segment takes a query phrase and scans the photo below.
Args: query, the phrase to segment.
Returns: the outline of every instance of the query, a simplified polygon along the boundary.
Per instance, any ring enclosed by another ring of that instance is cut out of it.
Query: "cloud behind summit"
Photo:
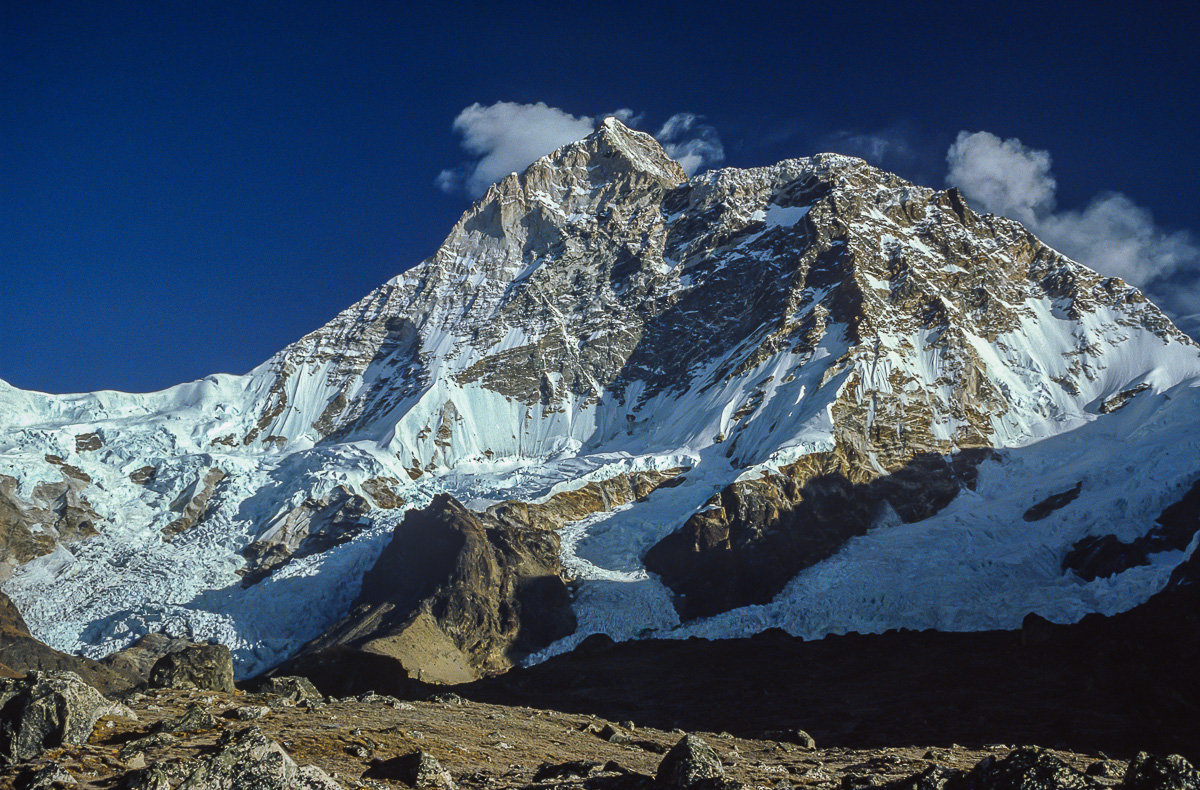
[[[448,193],[462,191],[472,197],[480,197],[489,186],[512,172],[519,172],[539,158],[562,146],[583,138],[592,132],[599,118],[614,116],[628,125],[637,126],[642,117],[626,107],[594,117],[584,115],[578,116],[541,102],[530,104],[497,102],[487,106],[477,103],[464,108],[454,120],[452,128],[461,138],[461,146],[470,158],[455,167],[442,170],[435,180],[436,186]],[[689,175],[724,160],[724,150],[718,131],[696,114],[683,112],[672,115],[656,134],[669,156],[678,160]]]

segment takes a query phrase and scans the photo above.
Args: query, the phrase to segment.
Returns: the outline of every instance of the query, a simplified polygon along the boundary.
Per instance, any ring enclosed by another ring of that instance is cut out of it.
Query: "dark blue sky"
[[[1060,208],[1076,208],[1109,189],[1150,210],[1161,228],[1199,230],[1195,200],[1200,93],[1195,86],[1196,11],[1167,13],[1168,3],[1126,10],[1091,4],[990,4],[684,3],[578,3],[160,2],[103,3],[7,0],[0,8],[0,378],[24,388],[61,392],[101,389],[153,390],[216,372],[244,372],[434,250],[469,200],[435,188],[436,175],[466,159],[450,126],[464,106],[502,101],[547,104],[581,116],[630,107],[650,132],[679,111],[703,115],[725,141],[725,165],[750,166],[859,144],[853,135],[872,135],[905,145],[882,164],[932,186],[942,186],[947,148],[960,130],[985,131],[1051,152]]]

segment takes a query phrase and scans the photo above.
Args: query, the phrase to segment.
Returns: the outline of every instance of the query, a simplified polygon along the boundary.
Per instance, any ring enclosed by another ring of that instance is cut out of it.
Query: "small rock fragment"
[[[916,775],[888,784],[889,790],[946,790],[952,781],[956,786],[961,785],[964,772],[952,769],[939,765],[932,765]]]
[[[216,729],[219,725],[218,720],[206,711],[199,704],[192,703],[183,714],[177,717],[160,722],[154,729],[158,732],[192,732]]]
[[[1118,761],[1104,759],[1106,760],[1098,760],[1090,764],[1085,771],[1086,775],[1100,778],[1119,779],[1123,777],[1126,771],[1126,765]]]
[[[363,776],[367,778],[395,779],[417,789],[434,788],[438,790],[455,790],[455,785],[450,775],[433,756],[423,751],[417,751],[409,754],[376,762]]]
[[[156,732],[141,738],[130,741],[120,748],[117,756],[122,760],[127,761],[151,748],[175,743],[179,740],[176,735],[166,732]]]
[[[23,790],[49,790],[53,788],[70,787],[78,785],[78,781],[62,766],[56,762],[51,761],[33,774]]]
[[[626,744],[631,742],[632,738],[626,733],[611,724],[607,724],[597,733],[601,739],[615,744]]]
[[[289,699],[297,703],[307,700],[323,701],[324,697],[308,678],[300,676],[278,676],[268,679],[259,690],[259,693],[273,695]]]

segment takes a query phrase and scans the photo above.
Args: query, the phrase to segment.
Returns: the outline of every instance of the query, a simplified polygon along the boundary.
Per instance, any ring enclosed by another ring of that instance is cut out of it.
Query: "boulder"
[[[619,744],[625,744],[629,743],[633,740],[630,735],[619,728],[611,724],[605,724],[601,729],[598,734],[601,739],[610,743]]]
[[[1154,756],[1141,752],[1130,763],[1125,775],[1124,790],[1200,790],[1200,773],[1189,762],[1179,755]]]
[[[177,790],[311,790],[340,790],[340,786],[321,770],[313,766],[299,767],[278,744],[268,738],[257,728],[252,727],[220,741],[217,752],[196,762],[196,766],[180,783]],[[140,773],[152,772],[153,768]]]
[[[198,689],[232,693],[235,689],[233,675],[232,657],[228,648],[222,645],[201,645],[197,644],[163,656],[153,666],[150,673],[150,685],[156,687],[182,689]]]
[[[10,763],[32,760],[47,749],[67,744],[82,744],[91,736],[94,725],[103,715],[131,715],[127,708],[110,702],[72,671],[30,672],[24,679],[0,679],[0,760]]]
[[[180,651],[195,644],[189,640],[160,633],[153,633],[142,636],[125,648],[102,658],[101,664],[123,674],[137,678],[142,683],[148,683],[152,669],[159,659],[171,653]]]
[[[263,682],[258,690],[259,694],[275,695],[298,703],[305,700],[323,701],[323,696],[307,677],[288,675],[272,677]]]
[[[24,786],[23,790],[49,790],[55,788],[73,787],[79,785],[78,781],[59,763],[51,761],[36,771]]]
[[[375,762],[364,775],[367,778],[398,780],[414,788],[434,788],[438,790],[454,790],[455,785],[449,773],[436,758],[424,751],[417,751],[401,756]]]
[[[148,749],[177,743],[179,740],[178,736],[169,732],[159,731],[127,742],[118,750],[118,758],[127,762],[136,759],[139,754],[143,755]]]
[[[667,754],[661,762],[656,773],[656,781],[666,787],[682,790],[707,780],[723,780],[725,775],[721,760],[716,751],[699,737],[688,734],[683,737]]]
[[[545,762],[540,764],[532,779],[533,784],[542,782],[580,779],[585,779],[603,770],[602,764],[595,761],[575,760],[556,764]]]
[[[992,757],[985,758],[963,777],[961,781],[951,781],[948,786],[954,790],[1087,790],[1100,787],[1099,783],[1071,767],[1041,747],[1023,746],[1014,750],[1007,756],[998,760]]]

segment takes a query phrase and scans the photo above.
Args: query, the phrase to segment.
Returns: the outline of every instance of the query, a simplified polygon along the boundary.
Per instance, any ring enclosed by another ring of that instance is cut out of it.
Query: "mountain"
[[[228,644],[243,676],[261,671],[336,632],[379,643],[405,618],[430,612],[437,640],[454,641],[475,673],[568,650],[591,632],[616,637],[741,636],[778,626],[800,636],[906,627],[969,630],[1018,627],[1029,611],[1062,622],[1129,609],[1157,592],[1195,547],[1200,349],[1135,289],[1063,257],[1012,220],[973,212],[957,192],[922,188],[849,157],[825,154],[757,169],[712,171],[689,179],[652,138],[608,118],[593,134],[494,184],[459,220],[438,251],[244,376],[215,376],[152,394],[43,395],[0,384],[0,556],[10,577],[3,585],[37,636],[56,649],[100,657],[155,631]],[[410,589],[383,636],[345,619],[359,608],[381,618],[380,585],[362,586],[377,562],[411,570],[414,560],[380,559],[434,501],[442,522],[429,539],[469,549],[439,559],[470,587],[469,558],[494,563],[496,585],[482,600],[516,601],[514,565],[570,581],[572,634],[506,653],[521,623],[488,626],[501,642],[472,653],[460,618],[439,617],[436,601],[467,600],[457,587]]]

